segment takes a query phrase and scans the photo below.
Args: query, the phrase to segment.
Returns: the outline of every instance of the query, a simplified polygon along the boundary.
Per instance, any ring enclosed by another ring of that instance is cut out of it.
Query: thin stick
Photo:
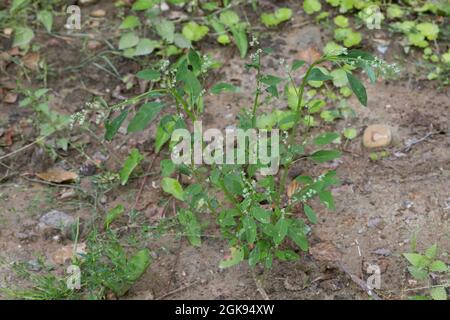
[[[198,282],[194,282],[187,285],[171,291],[158,298],[154,299],[157,300],[161,300],[167,297],[182,291],[191,287],[198,284]]]
[[[7,158],[12,156],[25,150],[38,143],[42,141],[50,135],[46,135],[46,136],[41,137],[37,139],[31,143],[20,148],[10,153],[0,157],[0,161]]]

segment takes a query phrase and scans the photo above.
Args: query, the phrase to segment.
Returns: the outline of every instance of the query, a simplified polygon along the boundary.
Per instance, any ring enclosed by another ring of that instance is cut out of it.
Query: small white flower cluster
[[[252,39],[249,44],[250,44],[250,48],[251,47],[259,46],[259,42],[256,36],[255,37],[253,34]]]
[[[385,61],[375,56],[375,60],[371,61],[371,66],[376,70],[382,75],[392,75],[399,74],[401,71],[399,67],[395,64],[389,64]]]
[[[253,52],[250,56],[250,60],[251,59],[253,63],[259,63],[259,59],[261,54],[262,54],[262,49],[257,49],[257,50],[254,54]]]
[[[213,60],[207,55],[203,55],[202,60],[201,72],[203,73],[207,73],[208,69],[210,68],[213,63]]]
[[[242,170],[241,175],[242,179],[244,183],[243,195],[242,195],[245,199],[251,196],[256,194],[256,182],[254,179],[248,180],[246,177],[244,172]]]
[[[77,125],[82,126],[85,122],[87,117],[88,111],[89,110],[84,109],[80,111],[75,113],[70,116],[70,129],[72,130],[76,124]]]
[[[289,133],[286,131],[282,131],[281,136],[282,134],[281,140],[283,144],[287,144],[289,136]]]
[[[335,56],[344,55],[348,55],[348,49],[345,47],[339,47],[341,48],[337,48],[331,51],[326,55],[328,56]]]
[[[168,72],[168,68],[170,64],[170,61],[166,59],[167,60],[162,60],[161,66],[160,67],[160,71],[165,73]]]
[[[309,189],[306,193],[299,198],[295,197],[294,195],[293,200],[293,201],[297,202],[299,201],[304,203],[315,196],[316,194],[317,196],[317,191],[313,189]]]

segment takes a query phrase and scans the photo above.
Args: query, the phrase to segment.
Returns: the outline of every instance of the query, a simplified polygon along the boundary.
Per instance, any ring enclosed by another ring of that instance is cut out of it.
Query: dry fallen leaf
[[[3,101],[4,103],[13,104],[17,101],[18,96],[17,94],[12,92],[9,92],[4,96]]]
[[[299,52],[298,56],[300,60],[303,60],[310,64],[317,60],[321,57],[321,53],[316,49],[312,47],[308,47],[310,48],[303,50]]]
[[[74,249],[73,245],[66,245],[59,249],[52,255],[52,259],[55,264],[57,264],[62,265],[66,263],[66,261],[71,260],[73,256],[73,249]],[[79,243],[76,247],[76,254],[78,255],[82,254],[86,254],[86,244],[84,243]]]
[[[313,246],[309,249],[309,253],[317,260],[322,261],[340,261],[342,257],[341,253],[332,242],[326,241],[328,242],[322,242],[317,244]]]
[[[4,136],[4,143],[2,143],[6,146],[11,146],[13,144],[14,130],[11,126],[5,133]]]
[[[37,172],[36,176],[43,180],[50,182],[56,183],[60,183],[72,181],[76,180],[78,177],[77,173],[57,169],[55,170],[50,170],[46,172],[38,173]]]
[[[287,195],[289,199],[292,198],[292,197],[299,188],[299,185],[297,181],[295,180],[293,180],[289,185],[287,189]]]
[[[38,71],[39,69],[39,61],[40,57],[39,53],[29,53],[23,57],[22,60],[23,64],[29,69],[34,71]]]

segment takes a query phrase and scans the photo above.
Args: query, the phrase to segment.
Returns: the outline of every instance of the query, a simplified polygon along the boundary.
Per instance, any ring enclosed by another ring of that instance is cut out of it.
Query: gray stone
[[[53,210],[43,215],[39,220],[38,227],[39,230],[43,231],[47,229],[58,229],[65,233],[69,231],[71,226],[76,223],[74,218],[68,214],[57,210]]]
[[[389,249],[385,248],[381,248],[377,249],[371,252],[377,255],[386,256],[387,256],[391,255],[391,251]]]

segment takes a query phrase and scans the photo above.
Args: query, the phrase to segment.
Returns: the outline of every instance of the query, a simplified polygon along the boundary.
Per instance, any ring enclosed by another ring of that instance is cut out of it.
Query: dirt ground
[[[376,292],[384,299],[406,298],[415,286],[408,273],[402,253],[410,251],[412,238],[416,233],[419,250],[436,243],[442,252],[450,252],[450,115],[450,89],[437,90],[434,85],[419,79],[409,70],[404,70],[401,79],[380,81],[374,85],[367,84],[369,101],[367,108],[359,107],[355,98],[349,101],[358,113],[358,118],[334,122],[326,129],[339,131],[348,125],[359,129],[359,136],[346,146],[346,151],[340,160],[326,165],[299,165],[297,170],[318,174],[326,168],[335,168],[343,184],[334,188],[336,211],[318,211],[319,222],[312,230],[311,243],[330,241],[343,253],[342,264],[360,279],[367,279],[367,264],[378,264],[381,268],[381,289]],[[137,179],[130,184],[108,193],[96,209],[89,202],[89,197],[97,197],[89,177],[83,177],[79,186],[89,196],[66,200],[61,199],[61,194],[71,189],[34,182],[31,175],[38,166],[50,166],[35,146],[4,162],[19,172],[0,184],[0,263],[0,287],[21,282],[11,270],[13,261],[33,261],[40,255],[47,259],[67,241],[35,232],[35,226],[42,213],[57,209],[82,218],[88,225],[96,213],[110,209],[120,202],[132,209],[143,180]],[[260,299],[251,270],[245,263],[222,271],[217,267],[228,248],[227,243],[220,239],[220,231],[211,226],[206,229],[202,247],[191,247],[187,240],[168,234],[147,241],[154,259],[150,268],[124,298],[132,299]],[[93,95],[100,94],[110,102],[117,101],[111,96],[121,81],[87,63],[80,66],[90,53],[82,52],[83,38],[68,41],[42,36],[42,42],[48,44],[42,53],[56,72],[49,77],[49,85],[55,97],[52,104],[56,110],[69,114],[79,110]],[[311,255],[300,252],[301,260],[295,263],[277,262],[265,281],[265,290],[271,299],[367,299],[368,295],[335,264],[315,261]],[[253,74],[244,72],[244,63],[235,48],[218,49],[215,45],[206,43],[204,47],[225,64],[214,76],[216,80],[237,83],[243,88],[242,93],[206,98],[205,118],[208,126],[224,128],[235,123],[239,109],[249,104],[254,87]],[[284,57],[289,63],[309,48],[321,49],[330,37],[327,31],[309,22],[306,17],[298,13],[281,32],[264,33],[261,42],[275,49],[275,54],[264,63],[269,73],[280,73],[277,59]],[[147,165],[154,156],[150,142],[156,127],[154,123],[149,129],[132,137],[121,135],[106,148],[93,136],[78,138],[87,140],[84,152],[92,157],[99,151],[109,156],[108,165],[109,170],[120,168],[120,162],[107,152],[112,151],[119,159],[124,159],[129,149],[136,146],[147,155]],[[394,143],[385,149],[391,155],[379,161],[371,161],[367,150],[361,144],[361,133],[368,124],[388,124],[394,131]],[[23,133],[13,139],[19,145],[13,149],[0,147],[0,156],[32,141],[33,132],[19,120],[30,115],[15,104],[0,104],[0,126],[4,128],[21,125]],[[151,225],[157,223],[154,218],[162,193],[158,186],[157,176],[149,176],[138,204]],[[85,160],[80,154],[72,153],[56,164],[60,167],[79,169]],[[122,75],[140,70],[138,63],[115,57],[116,66]],[[399,45],[387,34],[373,34],[392,42],[384,58],[391,61],[399,52]],[[110,32],[106,23],[97,30],[89,30],[95,37]],[[14,80],[14,72],[20,72],[12,67],[8,78],[2,73],[2,82]],[[158,168],[162,156],[157,156],[153,168]],[[6,168],[0,168],[0,176],[8,174]],[[408,144],[426,138],[407,149]],[[97,5],[110,12],[106,4]],[[366,49],[377,50],[368,43]],[[101,137],[103,128],[95,132]],[[67,68],[80,65],[78,70]],[[132,91],[123,94],[132,96]]]

